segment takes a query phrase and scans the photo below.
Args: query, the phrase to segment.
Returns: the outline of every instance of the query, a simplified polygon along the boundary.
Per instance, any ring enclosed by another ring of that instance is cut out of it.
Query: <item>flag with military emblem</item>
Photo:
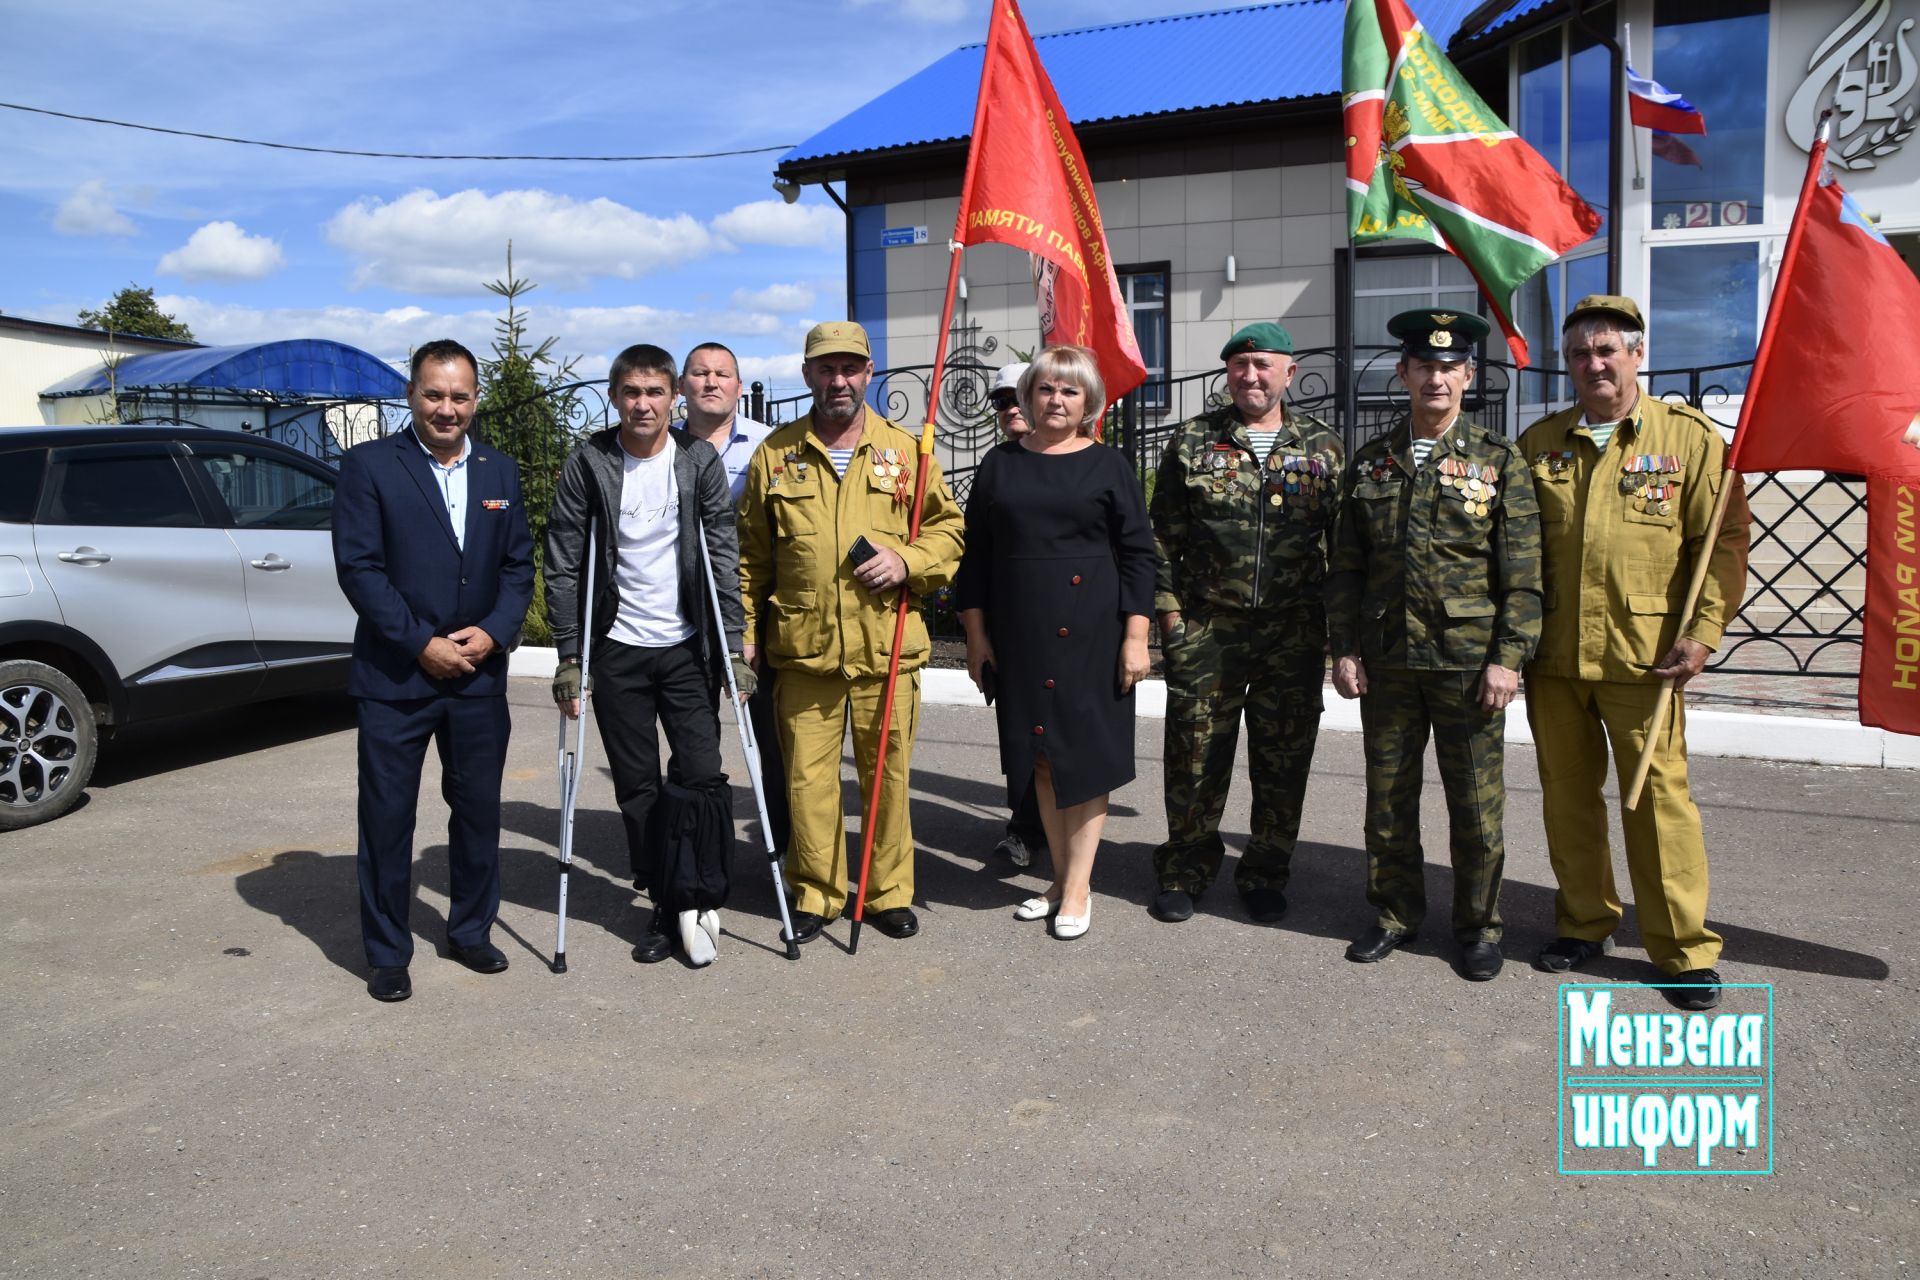
[[[1392,238],[1422,239],[1452,253],[1468,267],[1491,307],[1518,365],[1529,364],[1527,345],[1512,316],[1511,297],[1521,284],[1559,256],[1592,237],[1602,221],[1540,154],[1490,111],[1402,0],[1347,0],[1344,46],[1343,98],[1350,240],[1356,245]]]

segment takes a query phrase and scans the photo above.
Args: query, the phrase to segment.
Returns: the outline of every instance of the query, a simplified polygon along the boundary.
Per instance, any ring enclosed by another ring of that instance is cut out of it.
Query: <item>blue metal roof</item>
[[[1526,16],[1557,2],[1557,0],[1519,0],[1496,19],[1485,24],[1474,38],[1479,39],[1508,26],[1520,18]]]
[[[389,365],[364,350],[326,339],[299,339],[236,346],[206,347],[133,356],[118,363],[112,383],[122,390],[181,388],[268,393],[296,399],[401,398],[405,392],[405,378]],[[48,397],[103,393],[110,385],[104,368],[80,373],[59,382],[42,393]]]
[[[1294,0],[1078,29],[1035,37],[1036,47],[1074,124],[1340,94],[1344,0]],[[960,48],[783,154],[780,166],[900,147],[962,140],[970,134],[985,45]],[[1436,39],[1445,45],[1479,0],[1416,0],[1416,12]]]

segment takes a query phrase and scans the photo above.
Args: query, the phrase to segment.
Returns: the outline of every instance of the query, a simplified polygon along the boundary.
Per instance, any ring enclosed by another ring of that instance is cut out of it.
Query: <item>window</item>
[[[1666,138],[1654,134],[1647,163],[1651,186],[1653,227],[1661,230],[1752,225],[1764,222],[1764,162],[1767,144],[1768,0],[1657,0],[1651,64],[1635,66],[1696,105],[1707,122],[1708,134]],[[1646,146],[1643,132],[1635,131],[1635,146]]]
[[[138,446],[133,450],[75,448],[56,450],[42,521],[47,524],[134,527],[198,527],[204,523],[173,455]]]
[[[1160,263],[1147,266],[1117,268],[1116,275],[1147,373],[1147,379],[1138,392],[1143,407],[1150,410],[1166,410],[1169,398],[1168,378],[1169,324],[1167,292],[1170,264]]]
[[[1751,242],[1666,246],[1653,248],[1648,369],[1687,369],[1740,362],[1740,366],[1710,374],[1710,382],[1730,394],[1744,394],[1751,370],[1748,365],[1757,345],[1758,245]],[[1649,387],[1653,395],[1692,392],[1686,377],[1653,378]]]
[[[195,462],[220,494],[229,509],[234,528],[329,530],[334,485],[328,480],[281,459],[242,450],[215,450],[194,446]]]
[[[1480,309],[1476,285],[1466,267],[1451,255],[1442,253],[1400,254],[1354,258],[1353,344],[1361,372],[1357,387],[1362,396],[1388,394],[1393,384],[1397,353],[1374,350],[1395,343],[1387,330],[1388,319],[1405,310],[1428,307],[1478,314]]]

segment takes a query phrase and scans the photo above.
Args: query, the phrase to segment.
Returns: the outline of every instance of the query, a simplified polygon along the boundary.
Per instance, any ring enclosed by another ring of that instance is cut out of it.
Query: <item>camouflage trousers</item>
[[[1200,894],[1217,877],[1225,852],[1219,829],[1231,785],[1241,717],[1246,716],[1252,801],[1250,840],[1234,875],[1238,890],[1284,889],[1300,826],[1304,795],[1318,733],[1325,668],[1325,619],[1320,605],[1315,601],[1260,615],[1189,615],[1162,652],[1169,692],[1163,758],[1168,840],[1154,851],[1154,866],[1160,887]]]
[[[1424,856],[1420,836],[1420,802],[1426,745],[1431,732],[1449,815],[1449,837],[1453,878],[1452,930],[1459,942],[1499,941],[1503,930],[1497,906],[1504,864],[1504,710],[1488,714],[1478,707],[1479,672],[1390,669],[1367,667],[1368,692],[1361,697],[1367,790],[1365,840],[1368,862],[1367,900],[1378,912],[1379,927],[1413,932],[1425,918]]]

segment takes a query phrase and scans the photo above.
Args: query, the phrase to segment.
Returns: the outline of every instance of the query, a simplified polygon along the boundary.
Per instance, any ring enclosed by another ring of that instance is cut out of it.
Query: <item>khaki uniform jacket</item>
[[[1545,587],[1543,632],[1529,672],[1567,679],[1640,682],[1682,634],[1713,650],[1744,599],[1749,519],[1741,478],[1724,470],[1726,447],[1717,427],[1699,411],[1641,394],[1631,419],[1617,427],[1605,452],[1597,452],[1578,405],[1536,422],[1521,435],[1518,445],[1532,472],[1543,532]],[[1696,558],[1708,554],[1709,567],[1693,618],[1680,617]],[[1722,482],[1736,485],[1717,541],[1707,547],[1708,527]],[[1651,471],[1632,470],[1638,457],[1667,461]],[[1649,497],[1629,491],[1651,486]]]
[[[1420,469],[1414,468],[1409,419],[1360,447],[1347,471],[1326,590],[1329,639],[1334,656],[1357,654],[1371,667],[1429,670],[1478,670],[1491,663],[1518,671],[1531,655],[1542,629],[1541,538],[1531,475],[1516,445],[1458,416]]]
[[[838,477],[824,445],[812,431],[811,413],[773,432],[752,454],[739,507],[740,580],[747,636],[762,635],[767,660],[776,668],[856,678],[886,675],[894,636],[896,594],[874,595],[858,583],[846,554],[859,536],[898,552],[907,564],[909,592],[918,597],[946,585],[956,573],[962,551],[964,518],[931,457],[919,539],[907,546],[916,468],[921,465],[916,437],[868,408],[862,436],[844,477]],[[903,671],[924,665],[930,646],[924,619],[911,601],[899,662]]]
[[[1238,614],[1259,610],[1268,613],[1311,599],[1317,606],[1324,581],[1328,538],[1337,513],[1338,482],[1344,451],[1340,438],[1320,419],[1287,408],[1273,450],[1264,458],[1256,456],[1246,427],[1230,404],[1180,424],[1163,455],[1149,508],[1157,554],[1154,611]]]

